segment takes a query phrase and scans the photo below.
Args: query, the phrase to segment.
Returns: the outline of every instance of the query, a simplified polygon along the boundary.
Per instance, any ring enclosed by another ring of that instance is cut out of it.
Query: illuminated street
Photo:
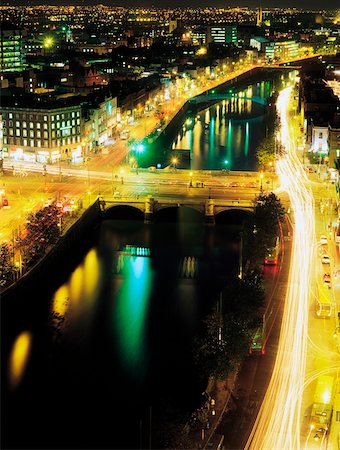
[[[289,120],[290,87],[281,92],[278,101],[281,123],[280,141],[287,153],[277,161],[277,169],[281,182],[281,188],[289,194],[293,212],[294,234],[290,275],[279,345],[274,371],[262,406],[246,448],[257,449],[271,449],[326,448],[325,436],[317,435],[309,426],[310,414],[310,406],[313,400],[316,378],[325,374],[334,376],[339,368],[339,356],[335,350],[333,334],[335,312],[330,320],[315,318],[315,299],[318,295],[316,287],[321,281],[323,273],[321,269],[319,235],[328,233],[323,219],[317,221],[317,235],[315,231],[314,200],[312,186],[300,161],[297,156],[296,142]],[[333,256],[330,270],[331,274],[336,264],[334,243],[331,239],[329,245]],[[334,299],[339,298],[338,286],[334,285]],[[320,216],[316,210],[316,217]]]

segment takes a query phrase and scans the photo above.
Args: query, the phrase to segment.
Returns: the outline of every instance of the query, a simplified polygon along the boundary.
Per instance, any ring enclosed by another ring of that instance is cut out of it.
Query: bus
[[[278,235],[275,239],[275,240],[271,246],[267,247],[265,254],[264,260],[264,264],[267,265],[276,265],[278,262],[279,253],[280,249],[280,239]]]
[[[332,314],[332,310],[331,291],[330,287],[324,283],[318,283],[318,295],[316,301],[316,316],[319,318],[330,318]]]
[[[263,355],[265,354],[266,332],[266,324],[265,315],[263,315],[260,325],[257,327],[252,337],[249,352],[249,354],[257,355]]]
[[[327,433],[329,429],[331,420],[332,412],[333,394],[333,390],[334,378],[331,376],[323,375],[318,377],[317,382],[316,388],[314,394],[313,402],[310,419],[310,428],[315,435],[314,438],[322,439]]]

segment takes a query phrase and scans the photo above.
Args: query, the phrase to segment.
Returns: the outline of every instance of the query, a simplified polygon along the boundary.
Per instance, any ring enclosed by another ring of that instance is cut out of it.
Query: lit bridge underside
[[[295,148],[295,143],[289,132],[288,117],[288,110],[291,88],[286,88],[280,93],[277,104],[281,122],[281,142],[287,153],[277,161],[277,171],[281,181],[281,189],[288,193],[294,213],[294,233],[291,263],[280,337],[275,365],[268,389],[254,426],[245,448],[257,450],[261,449],[272,450],[300,450],[300,414],[305,372],[307,343],[308,309],[310,279],[313,248],[310,242],[315,242],[313,203],[313,197],[311,191],[305,185],[307,178],[302,166],[296,155]]]

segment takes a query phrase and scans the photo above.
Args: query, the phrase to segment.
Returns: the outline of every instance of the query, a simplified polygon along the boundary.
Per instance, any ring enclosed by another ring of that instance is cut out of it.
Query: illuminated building
[[[23,40],[23,31],[17,27],[13,25],[4,22],[0,24],[0,71],[4,72],[7,71],[20,71],[24,69]]]
[[[279,61],[283,61],[298,58],[299,54],[299,43],[298,43],[294,40],[281,40],[283,41],[278,41],[274,42],[274,59]]]
[[[31,96],[19,102],[10,98],[2,104],[1,109],[3,120],[3,155],[15,160],[30,161],[35,161],[43,163],[52,163],[60,160],[71,160],[75,161],[82,156],[81,147],[81,107],[79,102],[65,102],[56,100],[39,102],[38,97],[34,97],[34,102]],[[31,102],[32,106],[28,106]]]
[[[212,26],[208,27],[207,32],[207,42],[209,43],[213,42],[219,44],[237,44],[237,27],[232,25],[224,25],[226,26],[220,25],[222,26]]]

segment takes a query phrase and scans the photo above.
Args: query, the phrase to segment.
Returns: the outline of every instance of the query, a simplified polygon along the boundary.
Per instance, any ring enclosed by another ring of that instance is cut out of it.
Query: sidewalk
[[[190,440],[195,444],[195,448],[200,449],[217,449],[219,444],[223,441],[224,436],[215,433],[216,429],[220,423],[224,414],[227,409],[229,401],[233,391],[237,376],[237,370],[225,380],[217,381],[210,379],[206,390],[207,401],[206,402],[206,408],[201,408],[202,414],[202,420],[197,426],[195,430],[190,432],[189,435]]]

